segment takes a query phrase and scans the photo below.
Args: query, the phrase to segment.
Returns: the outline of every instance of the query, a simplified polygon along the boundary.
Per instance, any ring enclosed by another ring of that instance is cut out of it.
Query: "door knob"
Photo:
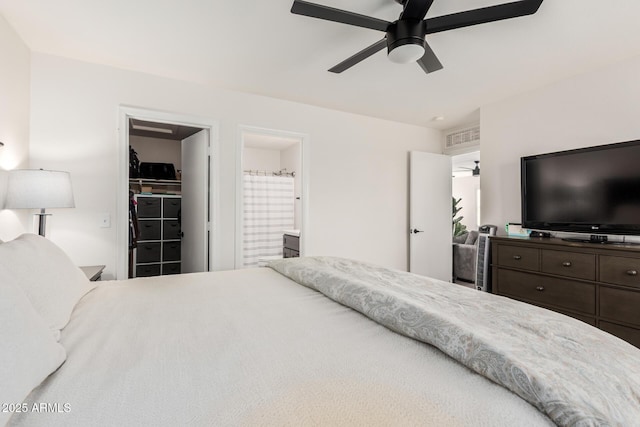
[[[423,232],[423,230],[419,230],[414,228],[415,229],[410,229],[410,233],[412,233],[416,234],[422,232]]]

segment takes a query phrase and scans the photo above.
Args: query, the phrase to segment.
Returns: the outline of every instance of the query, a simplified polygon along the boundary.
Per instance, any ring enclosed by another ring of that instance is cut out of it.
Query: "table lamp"
[[[46,225],[46,216],[50,215],[45,212],[45,208],[71,208],[75,207],[70,176],[69,172],[46,170],[13,170],[9,171],[5,208],[10,209],[40,209],[39,217],[38,234],[44,237]]]

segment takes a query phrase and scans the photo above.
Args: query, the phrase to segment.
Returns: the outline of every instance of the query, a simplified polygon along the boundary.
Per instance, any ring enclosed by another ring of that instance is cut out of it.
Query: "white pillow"
[[[23,291],[15,285],[15,280],[7,281],[8,275],[3,275],[0,286],[0,403],[8,405],[14,404],[21,404],[31,391],[60,366],[66,357],[65,350],[53,337],[46,323],[38,314],[32,306]],[[3,407],[0,416],[0,425],[5,425],[13,413],[4,410],[16,411],[15,407]]]
[[[0,245],[0,282],[5,282],[15,277],[17,281],[16,285],[22,289],[38,314],[42,317],[52,331],[55,337],[59,340],[59,331],[68,323],[73,309],[82,296],[95,287],[95,282],[90,282],[86,276],[70,259],[63,251],[46,238],[33,234],[24,234],[15,239]]]

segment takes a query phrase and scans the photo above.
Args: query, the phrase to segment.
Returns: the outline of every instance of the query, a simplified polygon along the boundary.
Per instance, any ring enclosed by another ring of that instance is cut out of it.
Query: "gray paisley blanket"
[[[533,405],[560,426],[640,426],[640,350],[613,336],[579,321],[541,308],[434,279],[345,259],[329,257],[287,258],[271,262],[269,267],[303,285],[321,292],[328,297],[361,313],[396,332],[432,345],[471,369],[512,391]]]

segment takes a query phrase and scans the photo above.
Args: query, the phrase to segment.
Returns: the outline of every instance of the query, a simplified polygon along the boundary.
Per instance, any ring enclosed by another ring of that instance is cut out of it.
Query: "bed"
[[[537,426],[560,425],[633,425],[640,421],[640,350],[619,339],[566,316],[511,300],[432,279],[341,258],[309,257],[274,261],[266,268],[89,283],[59,248],[39,236],[26,235],[0,245],[0,301],[3,347],[0,359],[1,404],[0,425],[19,426],[167,426],[340,425]]]

